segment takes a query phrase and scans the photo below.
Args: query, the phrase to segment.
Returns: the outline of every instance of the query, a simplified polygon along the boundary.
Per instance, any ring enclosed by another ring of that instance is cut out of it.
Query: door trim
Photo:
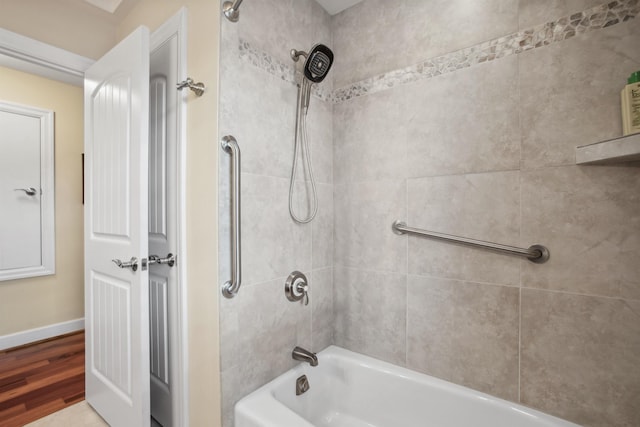
[[[170,358],[171,370],[174,374],[175,395],[177,398],[174,402],[174,417],[177,426],[189,426],[188,349],[187,298],[187,270],[186,266],[187,252],[186,238],[187,234],[186,209],[187,113],[187,91],[178,91],[179,108],[177,108],[177,174],[176,179],[178,207],[177,212],[177,241],[176,256],[177,260],[178,301],[176,301],[177,323],[176,328],[170,328],[170,333],[177,330],[177,336],[170,335],[170,340],[176,344]],[[150,53],[172,37],[176,37],[178,49],[177,56],[179,81],[186,79],[187,75],[187,10],[183,7],[152,33],[151,40]]]
[[[0,27],[0,65],[11,66],[30,73],[82,87],[83,86],[84,72],[96,61],[68,51],[10,31]]]

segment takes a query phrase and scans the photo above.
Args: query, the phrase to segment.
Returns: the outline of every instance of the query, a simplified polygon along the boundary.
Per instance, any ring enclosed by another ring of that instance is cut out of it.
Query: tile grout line
[[[429,279],[440,279],[447,280],[463,284],[477,285],[492,286],[508,288],[520,288],[524,290],[527,290],[543,292],[549,292],[559,294],[585,297],[592,298],[598,298],[621,301],[625,301],[640,302],[640,298],[630,298],[622,296],[610,296],[563,290],[554,289],[538,288],[523,286],[502,284],[498,283],[484,282],[446,277],[415,273],[405,273],[387,270],[381,270],[349,266],[340,264],[335,265],[337,266],[346,269],[379,274],[390,274],[403,275],[408,277],[412,276]]]
[[[518,403],[521,403],[521,385],[522,353],[522,287],[520,287],[519,292],[519,321],[518,344]]]
[[[519,290],[518,319],[518,381],[517,385],[518,391],[518,403],[521,403],[522,349],[522,283],[523,269],[524,261],[519,262]],[[519,240],[521,244],[523,240],[522,232],[523,222],[523,197],[522,188],[523,180],[521,171],[523,163],[523,154],[522,117],[521,108],[518,108],[518,128],[520,152],[520,163],[519,161],[520,171],[518,172],[519,194]],[[517,84],[517,88],[518,105],[522,105],[520,62],[520,57],[517,57],[516,65],[517,75],[516,80]],[[520,18],[518,11],[518,21]]]
[[[409,240],[407,237],[405,240],[405,272],[406,270],[404,281],[405,279],[405,293],[406,297],[405,302],[405,367],[408,367],[409,339],[409,282],[408,278],[409,270]],[[409,180],[405,178],[405,218],[409,219]]]

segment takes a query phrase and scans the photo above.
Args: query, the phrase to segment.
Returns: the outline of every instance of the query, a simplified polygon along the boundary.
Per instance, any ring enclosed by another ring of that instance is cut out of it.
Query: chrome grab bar
[[[222,138],[221,144],[224,151],[228,152],[231,156],[231,166],[230,171],[231,179],[230,183],[231,189],[230,193],[231,205],[231,225],[230,229],[231,239],[231,280],[224,283],[222,287],[222,294],[227,298],[233,298],[239,291],[241,284],[241,205],[240,201],[241,179],[241,157],[239,145],[233,136],[227,135]]]
[[[407,226],[406,223],[396,220],[392,225],[392,229],[395,234],[402,235],[407,233],[466,246],[484,249],[509,255],[513,255],[523,257],[534,263],[544,263],[550,258],[550,252],[546,247],[541,245],[533,245],[526,249],[505,245],[441,233],[429,231]]]

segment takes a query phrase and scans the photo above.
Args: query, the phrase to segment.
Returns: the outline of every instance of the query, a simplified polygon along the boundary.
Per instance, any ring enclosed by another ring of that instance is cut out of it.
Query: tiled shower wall
[[[335,247],[334,270],[335,344],[533,407],[587,426],[640,426],[640,192],[640,165],[575,166],[574,147],[621,135],[619,93],[630,73],[640,68],[640,26],[637,1],[603,3],[589,0],[555,1],[511,0],[455,1],[368,0],[332,18],[333,45],[336,56],[334,72],[334,171]],[[415,227],[523,247],[539,243],[551,249],[551,261],[541,264],[419,238],[392,234],[391,223],[398,218]]]
[[[294,365],[289,353],[296,344],[318,351],[332,343],[549,412],[589,426],[640,426],[640,321],[640,197],[639,165],[574,167],[574,147],[620,135],[619,92],[628,74],[640,66],[638,0],[604,3],[591,0],[552,1],[512,0],[454,1],[368,0],[332,18],[312,0],[254,0],[243,6],[239,23],[222,22],[220,133],[237,136],[243,154],[243,288],[234,300],[220,300],[224,427],[231,427],[233,403]],[[292,158],[296,92],[290,48],[307,50],[318,41],[330,45],[337,56],[333,70],[315,93],[309,113],[312,158],[319,183],[320,211],[312,225],[293,224],[287,210],[288,181]],[[416,227],[526,247],[536,242],[549,246],[553,258],[545,265],[391,233],[393,220],[401,219]],[[220,284],[229,278],[228,217],[228,155],[220,152]],[[284,278],[295,269],[306,272],[311,282],[311,303],[308,308],[288,302],[283,295]]]
[[[332,104],[316,96],[312,98],[308,115],[308,123],[313,166],[317,182],[320,207],[317,218],[309,225],[295,224],[288,213],[289,177],[292,163],[297,90],[294,81],[294,63],[288,55],[291,48],[308,51],[316,42],[331,45],[330,16],[313,0],[253,0],[243,3],[239,22],[234,25],[223,18],[220,66],[220,136],[231,134],[238,139],[242,156],[242,286],[237,296],[230,300],[220,298],[221,342],[221,361],[224,427],[232,427],[232,407],[237,400],[295,365],[290,353],[296,344],[317,352],[333,342],[332,291],[333,235]],[[220,276],[217,282],[222,283],[230,278],[229,245],[229,155],[220,150]],[[294,270],[304,271],[310,282],[311,303],[307,307],[288,301],[283,293],[286,277]],[[332,92],[330,75],[320,86],[320,95]],[[304,184],[298,184],[297,195],[304,194]],[[299,201],[298,213],[304,212],[305,204]]]

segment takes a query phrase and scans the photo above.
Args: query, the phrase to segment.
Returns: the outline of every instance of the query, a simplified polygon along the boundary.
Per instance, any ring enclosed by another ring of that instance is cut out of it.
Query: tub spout
[[[292,354],[292,358],[295,360],[309,363],[313,367],[318,366],[318,360],[316,354],[297,346],[293,350]]]

